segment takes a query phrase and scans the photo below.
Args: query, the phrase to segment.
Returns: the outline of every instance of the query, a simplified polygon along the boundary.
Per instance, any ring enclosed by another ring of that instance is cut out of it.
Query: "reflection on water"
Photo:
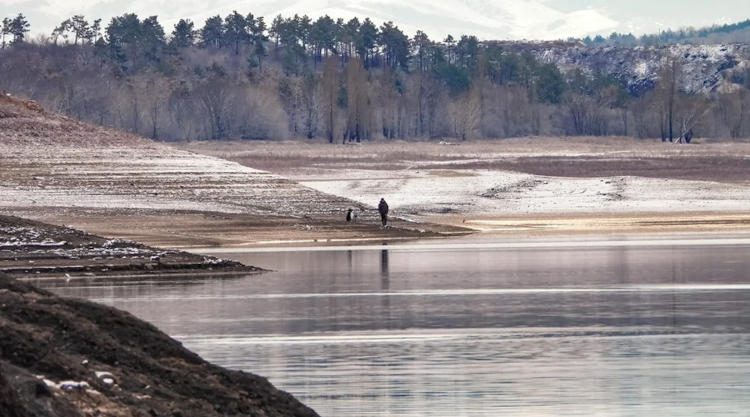
[[[94,299],[121,308],[149,320],[213,363],[261,374],[326,416],[382,416],[615,415],[746,415],[750,409],[750,251],[748,246],[552,248],[520,249],[448,246],[423,250],[381,247],[363,250],[235,254],[236,259],[278,271],[242,279],[166,285],[153,284],[89,286],[82,282],[54,289],[60,293]]]

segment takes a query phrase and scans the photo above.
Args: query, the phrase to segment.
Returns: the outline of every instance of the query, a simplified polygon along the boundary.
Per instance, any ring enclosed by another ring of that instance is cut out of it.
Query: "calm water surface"
[[[82,281],[55,288],[61,294],[92,299],[129,311],[153,323],[211,362],[264,375],[275,385],[290,392],[324,416],[490,416],[548,415],[657,416],[750,415],[750,245],[740,245],[564,247],[550,248],[466,247],[449,243],[424,247],[403,245],[362,250],[302,251],[226,254],[222,255],[277,271],[263,275],[230,280],[95,286]]]

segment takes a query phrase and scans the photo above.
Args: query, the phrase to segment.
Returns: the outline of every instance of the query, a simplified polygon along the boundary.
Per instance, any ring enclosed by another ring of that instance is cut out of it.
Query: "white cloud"
[[[594,9],[589,9],[567,13],[559,11],[547,5],[545,1],[517,0],[507,0],[490,2],[481,0],[413,0],[409,1],[395,0],[361,0],[357,1],[337,0],[300,0],[275,10],[271,14],[291,15],[296,14],[308,14],[314,17],[326,14],[336,17],[350,18],[355,16],[370,17],[377,22],[391,20],[411,34],[420,29],[435,37],[443,37],[448,34],[473,34],[486,39],[526,38],[531,39],[553,39],[584,35],[598,31],[615,28],[619,23]]]

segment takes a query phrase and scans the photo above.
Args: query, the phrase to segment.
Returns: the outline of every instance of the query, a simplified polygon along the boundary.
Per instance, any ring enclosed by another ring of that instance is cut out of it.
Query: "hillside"
[[[126,133],[82,123],[44,110],[33,102],[4,96],[0,100],[0,189],[0,213],[64,224],[108,237],[126,238],[159,246],[204,246],[301,239],[314,240],[326,232],[330,238],[353,239],[372,237],[418,236],[431,226],[395,221],[393,229],[378,230],[375,208],[316,191],[279,176],[217,158],[180,150]],[[363,222],[341,229],[347,207],[357,208]]]

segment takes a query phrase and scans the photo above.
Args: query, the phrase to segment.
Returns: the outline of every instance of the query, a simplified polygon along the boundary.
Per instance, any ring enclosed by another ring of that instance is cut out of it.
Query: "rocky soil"
[[[212,276],[245,275],[259,272],[261,269],[232,261],[173,250],[164,250],[123,239],[107,239],[77,230],[9,216],[0,216],[0,272],[17,277],[36,278],[95,279],[141,279],[145,277],[196,276]]]
[[[244,372],[226,370],[208,363],[151,325],[138,319],[126,312],[84,301],[61,298],[27,284],[18,282],[0,273],[0,402],[0,413],[3,417],[154,416],[213,417],[238,416],[317,416],[315,412],[299,402],[290,395],[276,389],[264,378]]]

